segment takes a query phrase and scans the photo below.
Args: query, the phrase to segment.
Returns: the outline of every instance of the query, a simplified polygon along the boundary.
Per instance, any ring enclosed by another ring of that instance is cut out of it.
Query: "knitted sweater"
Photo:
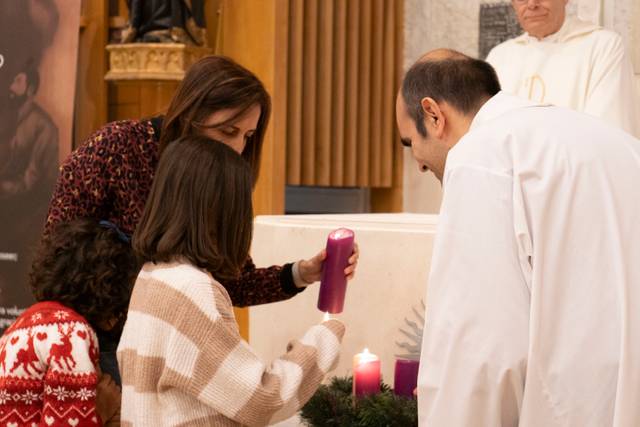
[[[56,302],[40,302],[30,307],[8,328],[0,339],[0,426],[55,426],[76,427],[101,425],[95,406],[97,378],[98,342],[94,331],[84,318],[74,311]]]
[[[326,374],[337,362],[344,326],[335,319],[313,327],[301,339],[290,343],[285,354],[269,364],[263,362],[241,337],[233,314],[231,301],[224,287],[206,272],[186,263],[145,263],[134,286],[127,320],[118,349],[118,357],[123,383],[121,418],[123,426],[237,426],[241,425],[260,426],[290,417],[312,396]]]

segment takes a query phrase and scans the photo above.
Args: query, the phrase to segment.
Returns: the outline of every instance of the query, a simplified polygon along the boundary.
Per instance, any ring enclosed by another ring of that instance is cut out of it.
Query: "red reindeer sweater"
[[[99,355],[97,339],[94,331],[84,318],[74,311],[56,302],[40,302],[27,309],[5,332],[0,339],[0,426],[58,426],[73,427],[102,425],[96,410],[97,363]]]

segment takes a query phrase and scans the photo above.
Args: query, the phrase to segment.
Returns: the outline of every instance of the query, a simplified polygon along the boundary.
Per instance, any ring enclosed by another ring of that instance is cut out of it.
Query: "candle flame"
[[[379,360],[378,356],[370,352],[368,348],[365,348],[362,353],[360,353],[354,356],[354,363],[357,365],[377,361]]]
[[[323,320],[325,322],[332,319],[331,318],[331,317],[329,312],[325,312]]]

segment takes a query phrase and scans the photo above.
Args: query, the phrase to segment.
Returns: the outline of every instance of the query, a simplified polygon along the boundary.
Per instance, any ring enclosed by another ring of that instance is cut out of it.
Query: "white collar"
[[[536,43],[560,43],[565,42],[573,38],[602,29],[602,27],[589,22],[583,21],[574,16],[566,16],[565,20],[560,30],[539,40],[525,32],[525,33],[513,39],[517,43],[521,44]]]
[[[537,104],[525,99],[510,95],[509,95],[502,91],[500,91],[486,102],[480,109],[475,116],[470,126],[469,131],[470,132],[475,128],[485,123],[516,109],[541,105]]]

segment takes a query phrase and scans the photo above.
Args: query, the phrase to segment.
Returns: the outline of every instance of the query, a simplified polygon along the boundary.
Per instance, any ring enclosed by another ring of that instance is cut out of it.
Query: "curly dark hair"
[[[135,278],[139,269],[137,260],[129,243],[125,242],[115,229],[102,226],[94,219],[80,219],[59,225],[42,241],[33,263],[30,275],[30,286],[36,301],[56,301],[74,310],[84,317],[96,329],[102,329],[100,325],[118,318],[122,324],[127,311]]]

